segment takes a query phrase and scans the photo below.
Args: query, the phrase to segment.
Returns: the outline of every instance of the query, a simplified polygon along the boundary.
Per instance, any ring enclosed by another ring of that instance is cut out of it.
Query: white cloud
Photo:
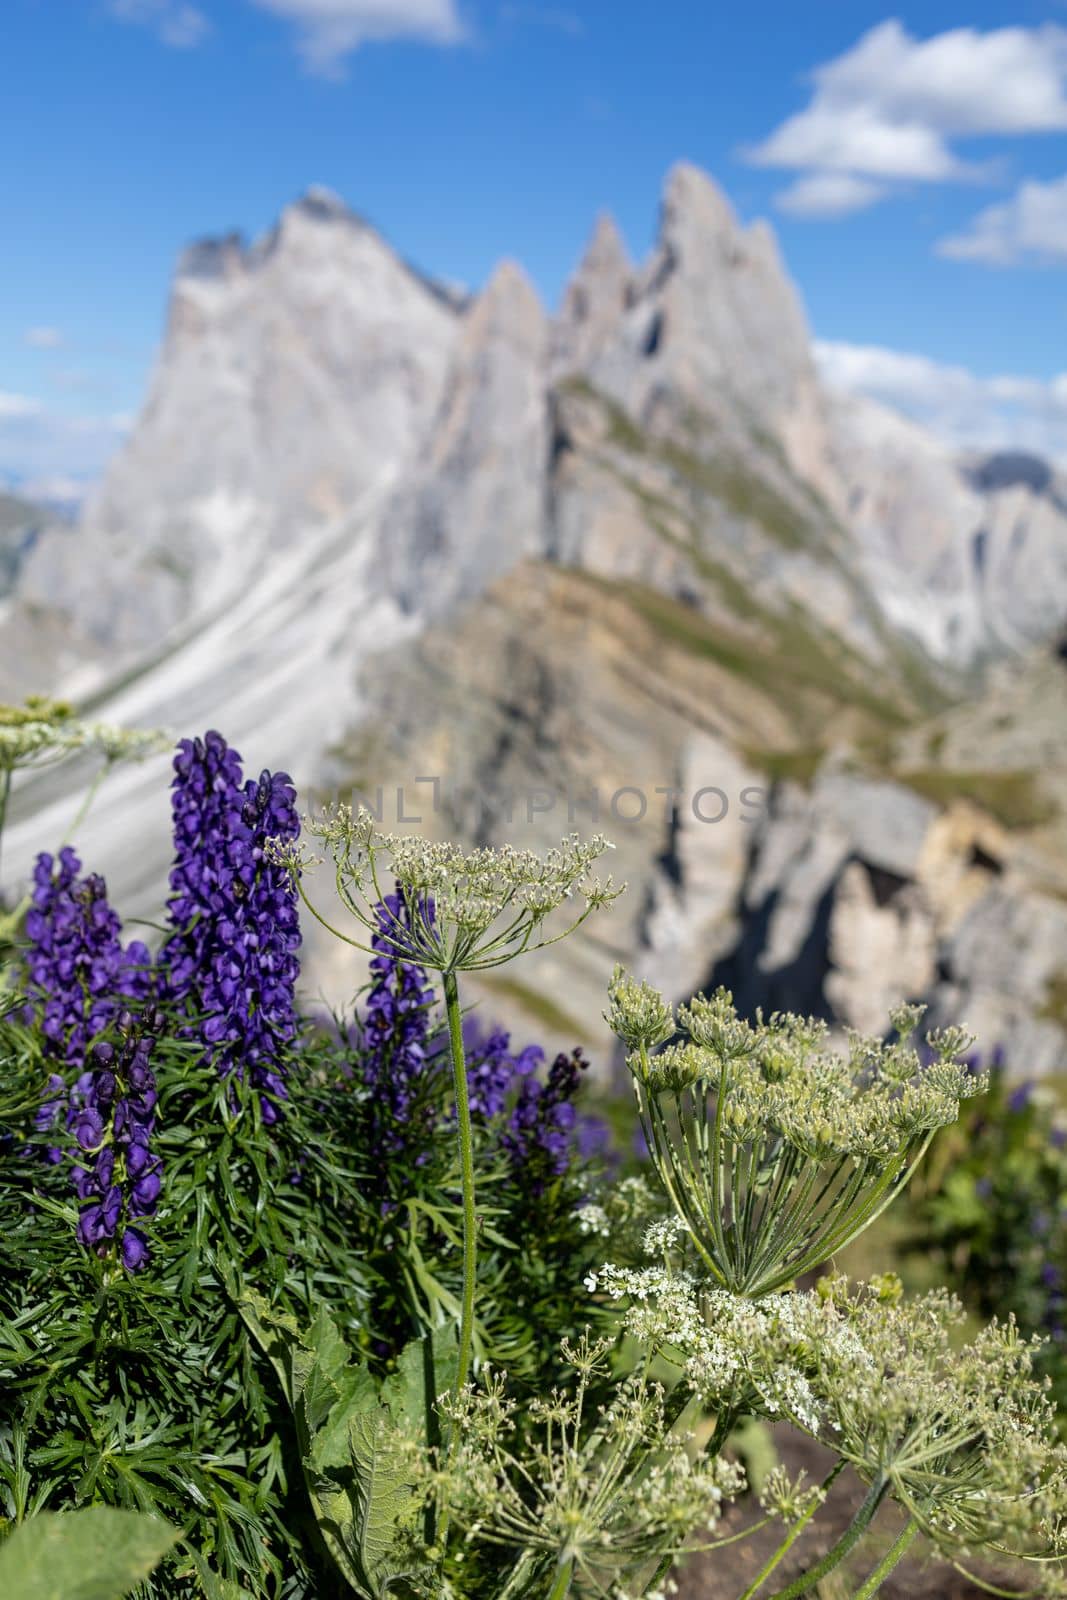
[[[211,29],[207,16],[195,6],[183,0],[109,0],[108,8],[112,16],[120,21],[147,27],[154,31],[163,43],[173,48],[188,49],[200,43]]]
[[[953,446],[986,449],[1019,449],[1067,462],[1067,371],[1047,381],[1014,375],[980,377],[965,367],[938,363],[925,356],[880,347],[819,341],[814,348],[823,377],[835,387],[865,394],[917,420]]]
[[[16,481],[10,479],[5,486],[36,505],[49,508],[66,516],[73,516],[79,508],[91,486],[92,480],[87,476],[79,477],[67,475],[46,475],[39,477],[32,477]]]
[[[754,164],[803,171],[810,177],[783,194],[787,210],[801,185],[841,173],[870,180],[923,181],[967,180],[982,177],[982,169],[963,161],[951,141],[994,134],[1017,136],[1067,129],[1067,29],[1051,24],[1038,28],[1006,27],[983,33],[973,28],[957,28],[920,41],[896,19],[889,19],[869,31],[847,52],[813,71],[814,92],[808,106],[781,124],[765,141],[745,153]],[[852,207],[801,209],[791,208],[803,215],[839,215]]]
[[[938,254],[955,259],[979,261],[990,265],[1007,266],[1029,259],[1041,262],[1067,262],[1067,175],[1048,182],[1032,180],[1023,183],[1009,201],[987,207],[977,215],[963,233],[942,239],[937,246]]]
[[[24,343],[31,348],[50,350],[62,347],[65,342],[65,337],[61,330],[52,326],[35,326],[27,329],[23,335]]]
[[[778,210],[801,217],[836,217],[867,208],[886,195],[885,185],[868,178],[841,172],[815,172],[801,175],[785,190],[774,196]]]
[[[40,401],[23,395],[0,392],[0,478],[22,483],[40,479],[71,478],[84,482],[99,476],[110,457],[129,429],[131,421],[128,415],[63,415],[49,410]]]
[[[16,420],[17,421],[36,416],[42,409],[39,402],[29,397],[14,393],[0,391],[0,422]]]
[[[404,38],[445,45],[458,43],[466,36],[454,0],[251,0],[254,5],[297,24],[299,50],[310,70],[332,77],[340,72],[345,57],[365,42]]]

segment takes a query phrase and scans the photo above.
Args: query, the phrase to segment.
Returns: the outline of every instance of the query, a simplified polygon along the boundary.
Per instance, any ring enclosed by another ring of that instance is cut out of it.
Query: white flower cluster
[[[630,1050],[628,1059],[645,1134],[660,1178],[705,1267],[723,1288],[752,1295],[775,1292],[828,1259],[874,1220],[900,1190],[936,1128],[956,1119],[961,1099],[982,1090],[984,1080],[956,1059],[970,1041],[959,1028],[929,1035],[933,1060],[925,1064],[910,1040],[922,1012],[914,1006],[893,1014],[900,1037],[891,1043],[855,1036],[846,1055],[828,1048],[825,1022],[782,1013],[750,1023],[738,1016],[728,990],[695,999],[675,1017],[660,994],[617,970],[610,988],[609,1021]],[[656,1051],[655,1045],[679,1031],[684,1037]]]
[[[98,750],[109,765],[123,759],[139,760],[165,747],[169,737],[158,731],[127,730],[110,724],[84,722],[78,719],[69,703],[31,696],[22,706],[0,704],[0,772],[10,773],[16,769],[38,765],[47,760],[58,760],[78,750]]]
[[[304,820],[304,834],[321,839],[334,863],[336,888],[344,906],[366,932],[386,941],[398,958],[440,971],[480,970],[500,965],[519,954],[555,942],[576,928],[589,914],[616,899],[624,888],[593,874],[593,865],[611,846],[600,834],[587,842],[572,834],[543,855],[506,846],[465,851],[456,844],[379,832],[370,811],[339,805]],[[316,858],[292,846],[276,846],[272,856],[297,875]],[[573,900],[577,910],[564,928],[550,936],[543,926],[551,914]],[[382,908],[395,885],[401,899],[398,909]],[[367,949],[365,937],[352,938],[336,929],[350,943]]]
[[[607,1402],[595,1408],[586,1399],[591,1382],[608,1378],[608,1344],[584,1338],[560,1347],[575,1383],[517,1407],[501,1378],[491,1374],[441,1404],[445,1416],[456,1425],[457,1446],[442,1470],[449,1517],[465,1530],[468,1540],[546,1556],[554,1570],[572,1562],[579,1591],[625,1598],[645,1591],[632,1587],[662,1555],[682,1549],[697,1528],[714,1527],[723,1503],[743,1488],[743,1471],[732,1462],[691,1455],[689,1438],[673,1432],[662,1387],[637,1374],[615,1385]]]
[[[599,1287],[613,1299],[626,1300],[623,1327],[650,1351],[670,1358],[710,1410],[785,1419],[826,1444],[867,1482],[883,1484],[934,1541],[953,1552],[989,1545],[1040,1558],[1067,1556],[1067,1450],[1056,1436],[1054,1412],[1032,1374],[1033,1345],[1020,1338],[1013,1325],[988,1327],[969,1345],[959,1342],[962,1308],[943,1290],[906,1302],[897,1279],[887,1275],[854,1292],[843,1279],[823,1279],[813,1291],[768,1295],[755,1301],[658,1265],[636,1270],[607,1266],[597,1274]],[[781,1483],[770,1487],[771,1499],[790,1498]]]
[[[599,1288],[613,1299],[629,1301],[623,1322],[627,1332],[646,1347],[675,1356],[686,1378],[710,1409],[739,1408],[750,1414],[785,1418],[806,1431],[819,1434],[822,1413],[805,1366],[806,1353],[818,1342],[851,1338],[847,1329],[815,1294],[772,1295],[757,1301],[703,1284],[687,1273],[673,1273],[662,1267],[631,1269],[605,1266],[597,1276]]]
[[[587,1202],[577,1212],[577,1222],[580,1233],[588,1237],[610,1237],[611,1225],[604,1207],[594,1202]]]

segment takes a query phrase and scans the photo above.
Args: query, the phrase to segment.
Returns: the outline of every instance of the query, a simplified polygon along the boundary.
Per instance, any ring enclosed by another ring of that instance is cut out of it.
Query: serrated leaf
[[[24,1522],[0,1546],[0,1594],[19,1600],[120,1600],[148,1576],[179,1537],[177,1531],[155,1517],[107,1507],[93,1507],[71,1512],[43,1513]]]
[[[436,1441],[437,1425],[435,1402],[454,1385],[458,1364],[458,1341],[455,1325],[450,1323],[437,1328],[423,1338],[410,1341],[403,1349],[398,1359],[396,1372],[382,1385],[382,1399],[389,1407],[396,1423],[406,1422],[409,1429],[418,1429],[431,1443]]]
[[[355,1475],[353,1495],[354,1500],[356,1545],[359,1571],[375,1600],[387,1593],[392,1580],[402,1573],[394,1558],[396,1532],[411,1504],[412,1494],[406,1462],[397,1447],[397,1432],[388,1408],[383,1406],[352,1417],[349,1424],[349,1439]]]

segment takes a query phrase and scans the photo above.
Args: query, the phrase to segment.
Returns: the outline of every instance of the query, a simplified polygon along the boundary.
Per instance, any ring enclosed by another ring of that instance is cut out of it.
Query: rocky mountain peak
[[[78,639],[105,642],[113,660],[127,659],[241,591],[256,564],[351,511],[368,491],[384,484],[417,451],[439,407],[462,317],[452,304],[404,263],[385,241],[332,196],[314,190],[286,210],[274,230],[249,247],[236,235],[201,242],[181,257],[172,295],[167,333],[142,415],[86,509],[75,556],[71,540],[41,539],[22,573],[26,600],[63,614],[72,652]],[[116,576],[113,584],[86,584],[81,562]]]
[[[673,167],[664,184],[657,241],[649,259],[632,280],[615,265],[611,314],[601,310],[590,333],[579,337],[572,308],[561,317],[560,345],[581,372],[640,425],[674,433],[679,428],[733,452],[749,453],[755,440],[774,440],[795,474],[824,493],[829,490],[825,432],[808,328],[800,300],[782,265],[772,231],[762,223],[745,229],[718,185],[698,168],[684,163]],[[589,298],[582,265],[575,281],[579,307]]]
[[[246,269],[246,240],[240,232],[234,231],[222,236],[199,239],[190,244],[179,256],[176,272],[176,280],[211,281],[232,279]]]
[[[401,488],[383,520],[391,533],[380,571],[388,594],[406,609],[432,616],[481,591],[496,577],[542,549],[544,538],[544,464],[546,456],[549,320],[531,281],[517,262],[503,260],[463,316],[438,415],[421,451],[418,471]]]
[[[471,302],[470,321],[477,324],[516,314],[523,324],[544,324],[545,312],[537,291],[522,265],[509,257],[497,263],[483,290]]]
[[[334,222],[338,221],[353,222],[363,225],[363,220],[338,193],[325,185],[313,184],[297,200],[290,209],[312,219],[323,222]]]
[[[621,235],[611,215],[602,211],[580,261],[567,286],[553,332],[552,370],[560,374],[586,368],[610,339],[620,320],[632,295],[634,270]]]
[[[710,176],[695,165],[680,161],[670,169],[665,180],[661,197],[659,236],[660,247],[680,258],[696,256],[706,258],[709,245],[718,240],[728,250],[736,246],[739,224],[735,212],[724,192]]]

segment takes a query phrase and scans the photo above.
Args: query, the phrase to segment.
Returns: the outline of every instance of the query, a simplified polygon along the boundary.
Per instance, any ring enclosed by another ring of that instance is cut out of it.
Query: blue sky
[[[238,228],[254,236],[310,183],[326,183],[379,225],[400,251],[436,274],[477,286],[503,254],[520,259],[549,303],[555,302],[600,207],[613,211],[636,255],[649,248],[663,173],[679,157],[701,163],[723,183],[743,217],[771,215],[832,374],[890,398],[959,436],[993,426],[1067,453],[1067,0],[878,5],[862,0],[756,0],[744,7],[705,0],[250,0],[2,0],[0,48],[6,66],[0,132],[7,158],[0,167],[0,476],[27,481],[93,474],[139,404],[159,339],[174,258],[188,238]]]

